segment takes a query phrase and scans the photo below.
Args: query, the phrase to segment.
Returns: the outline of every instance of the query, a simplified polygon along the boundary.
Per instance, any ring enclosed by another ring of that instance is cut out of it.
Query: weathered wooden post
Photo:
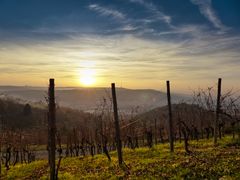
[[[2,140],[3,134],[3,123],[4,125],[3,121],[3,117],[4,116],[0,115],[1,121],[1,127],[0,125],[1,133],[0,131],[1,138]],[[2,179],[2,163],[0,160],[0,179]],[[2,159],[2,142],[0,142],[0,159]]]
[[[217,131],[219,123],[219,117],[221,106],[221,101],[220,103],[221,99],[220,101],[221,95],[221,80],[223,79],[219,78],[218,81],[218,89],[217,100],[216,113],[216,117],[214,123],[214,145],[218,144],[217,143],[217,137],[218,133]]]
[[[169,122],[168,120],[169,128],[169,134],[170,150],[172,152],[174,152],[174,147],[173,140],[174,142],[173,137],[173,131],[172,116],[171,101],[170,86],[170,82],[168,81],[166,81],[167,89],[167,98],[168,102],[169,118]]]
[[[157,119],[155,117],[154,122],[154,133],[155,145],[157,145]]]
[[[115,83],[113,83],[111,84],[112,92],[113,108],[114,112],[115,126],[115,130],[117,149],[118,157],[119,165],[122,165],[123,161],[122,154],[122,145],[120,137],[120,129],[119,124],[118,113],[117,100],[116,96]]]
[[[55,102],[54,83],[54,79],[50,79],[49,82],[49,102],[48,106],[49,110],[48,115],[48,130],[49,136],[47,137],[51,138],[49,140],[49,155],[50,161],[49,159],[50,167],[50,180],[54,180],[58,177],[55,176],[55,154],[56,146],[55,142],[56,128],[56,111]]]
[[[2,162],[0,160],[0,179],[2,179]],[[1,148],[2,150],[2,145],[0,141],[0,159],[2,159],[2,151]],[[1,133],[2,133],[2,132],[1,131]]]

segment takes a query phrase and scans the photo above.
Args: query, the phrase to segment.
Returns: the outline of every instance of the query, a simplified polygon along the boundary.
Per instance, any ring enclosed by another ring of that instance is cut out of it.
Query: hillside
[[[0,100],[0,115],[1,123],[0,123],[3,129],[7,129],[18,130],[16,129],[25,130],[35,128],[42,129],[46,129],[47,127],[47,106],[48,105],[44,104],[41,106],[37,106],[33,103],[31,104],[19,102],[16,99],[2,98]],[[91,120],[91,114],[87,113],[81,111],[63,107],[57,107],[56,113],[57,117],[57,126],[60,128],[70,129],[74,127],[80,123],[82,123],[87,119]]]
[[[110,163],[104,155],[97,155],[93,157],[86,156],[88,157],[65,158],[62,161],[59,174],[59,179],[123,179],[201,179],[240,179],[240,174],[239,170],[240,166],[240,150],[239,148],[230,137],[226,137],[220,141],[218,146],[214,147],[211,140],[190,141],[191,154],[185,154],[183,147],[184,144],[176,143],[175,152],[170,155],[168,148],[168,144],[163,144],[155,146],[151,149],[145,148],[139,148],[134,150],[124,149],[123,153],[126,166],[120,168],[117,163],[116,152],[111,152],[112,160]],[[47,179],[48,171],[47,161],[37,161],[29,164],[17,165],[11,168],[7,173],[3,169],[3,179]]]
[[[191,111],[193,114],[199,111],[204,111],[206,113],[210,113],[205,110],[202,109],[198,106],[191,104],[184,103],[180,103],[178,104],[172,104],[171,107],[173,113],[173,117],[175,117],[179,114],[177,113],[181,114],[181,115]],[[157,107],[146,112],[142,113],[138,115],[137,114],[137,118],[139,118],[151,120],[155,118],[160,118],[167,117],[168,115],[168,106],[163,106],[161,107]]]
[[[181,104],[172,104],[172,114],[173,122],[175,129],[178,124],[179,121],[183,121],[190,128],[193,126],[197,127],[200,131],[201,128],[202,130],[207,127],[213,126],[214,118],[214,113],[206,110],[196,105],[184,103],[179,103]],[[146,112],[136,115],[135,119],[139,122],[145,123],[147,127],[153,127],[155,122],[154,122],[156,119],[157,126],[164,127],[166,130],[168,127],[168,106],[164,106],[162,107],[158,107]],[[221,122],[224,122],[226,126],[230,126],[231,120],[232,119],[227,119],[226,117],[222,117]]]
[[[56,98],[57,102],[62,106],[68,107],[81,110],[88,111],[92,111],[101,104],[104,98],[108,100],[111,96],[111,92],[109,88],[56,88]],[[117,88],[117,95],[119,107],[122,111],[129,112],[133,108],[137,106],[143,111],[147,111],[156,107],[166,105],[166,94],[160,91],[148,89],[143,90],[139,89],[133,89]],[[2,96],[12,97],[21,99],[26,101],[35,102],[45,102],[45,98],[47,95],[47,88],[40,87],[16,86],[0,86],[0,92]],[[177,102],[187,97],[179,94],[172,94],[172,102]]]

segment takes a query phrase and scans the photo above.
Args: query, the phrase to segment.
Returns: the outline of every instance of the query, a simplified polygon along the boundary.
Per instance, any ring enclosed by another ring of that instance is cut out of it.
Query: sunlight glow
[[[94,68],[95,64],[94,62],[90,61],[84,61],[86,62],[82,62],[82,67],[84,68],[80,70],[80,83],[84,86],[91,86],[95,84],[96,82],[96,72]]]

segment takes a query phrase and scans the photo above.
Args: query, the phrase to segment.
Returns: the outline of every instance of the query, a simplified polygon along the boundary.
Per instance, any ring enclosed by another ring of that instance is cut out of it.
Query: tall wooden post
[[[55,102],[54,83],[54,79],[50,79],[49,82],[49,104],[48,109],[49,107],[48,118],[48,124],[49,128],[48,130],[49,136],[47,137],[51,138],[49,140],[49,155],[50,161],[49,159],[50,167],[50,180],[54,180],[56,179],[55,174],[55,155],[56,145],[55,141],[56,129],[56,111]]]
[[[154,133],[155,145],[157,145],[157,119],[155,117],[154,122]]]
[[[1,122],[1,128],[0,126],[1,132],[0,131],[1,138],[2,140],[3,134],[3,123],[4,125],[3,121],[3,117],[4,116],[0,115],[1,120],[0,124]],[[2,163],[0,160],[0,179],[2,179]],[[0,159],[2,159],[2,142],[0,142]]]
[[[122,145],[120,137],[120,129],[119,124],[118,113],[117,100],[116,96],[115,83],[113,83],[111,84],[112,92],[113,108],[114,112],[115,126],[116,139],[117,149],[118,157],[119,165],[122,165],[123,161],[122,154]]]
[[[219,122],[219,117],[221,105],[220,99],[221,97],[221,80],[223,79],[219,78],[218,81],[218,89],[217,100],[216,113],[216,117],[214,123],[214,145],[218,144],[217,143],[217,139],[218,131],[217,133]]]
[[[172,152],[174,152],[174,147],[173,140],[174,142],[173,137],[173,131],[172,116],[171,101],[170,86],[170,82],[168,81],[166,82],[167,88],[167,98],[168,102],[169,118],[169,123],[168,121],[169,127],[169,134],[170,150]]]

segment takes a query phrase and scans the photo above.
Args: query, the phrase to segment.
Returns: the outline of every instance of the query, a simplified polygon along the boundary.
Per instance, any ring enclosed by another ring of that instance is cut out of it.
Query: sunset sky
[[[223,86],[228,87],[240,88],[239,78],[240,74],[240,0],[235,0],[0,0],[0,85],[17,85],[46,86],[50,77],[54,77],[58,86],[80,86],[103,87],[110,86],[110,82],[116,82],[118,86],[129,88],[144,88],[161,89],[165,88],[165,81],[170,80],[176,91],[184,92],[194,88],[207,86],[216,83],[218,77],[223,77]]]

